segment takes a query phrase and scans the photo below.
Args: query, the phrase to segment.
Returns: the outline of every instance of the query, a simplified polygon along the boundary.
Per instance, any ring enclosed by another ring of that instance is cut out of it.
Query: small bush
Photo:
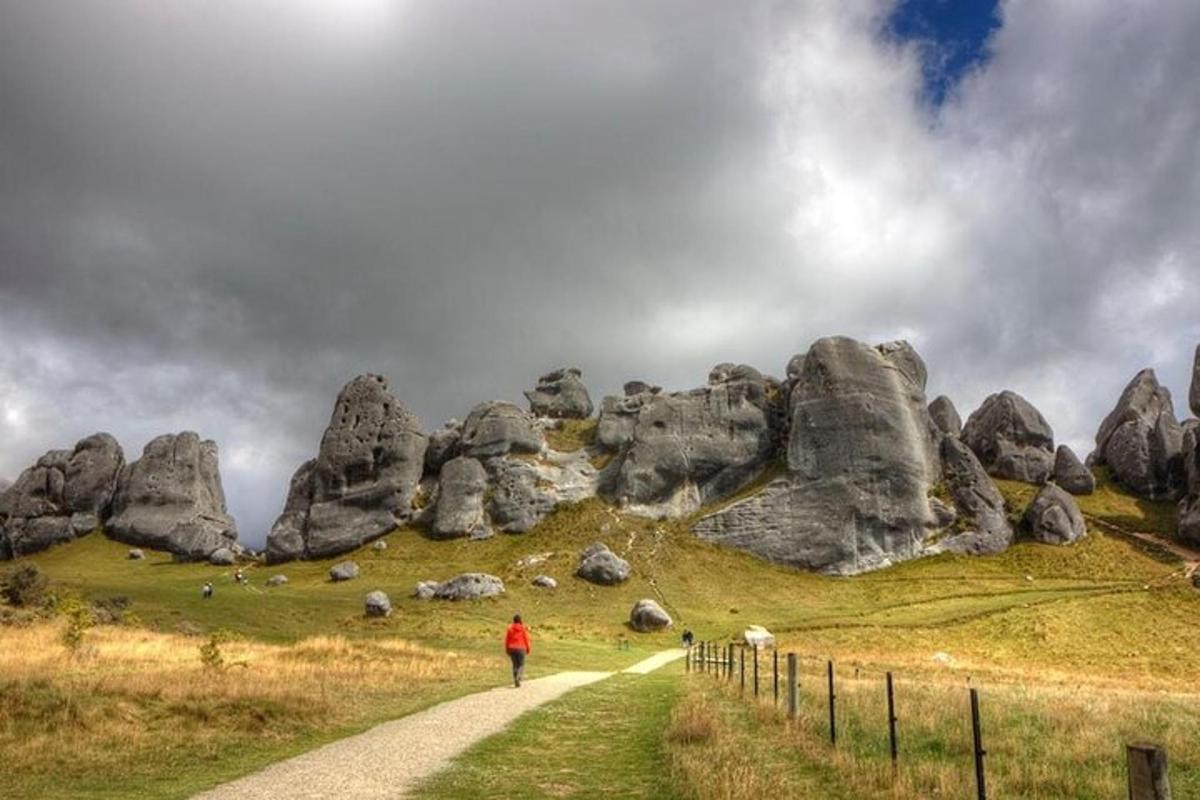
[[[49,581],[36,565],[31,563],[24,563],[11,568],[0,577],[0,594],[9,604],[19,607],[32,607],[44,605],[47,601]]]
[[[225,657],[220,646],[230,641],[234,637],[227,630],[220,630],[210,634],[208,639],[199,649],[201,662],[205,668],[216,670],[222,670],[226,665]]]
[[[67,624],[61,636],[61,640],[64,646],[74,654],[78,654],[81,649],[86,631],[97,623],[90,607],[78,598],[68,597],[58,601],[57,609],[58,613],[66,617]]]

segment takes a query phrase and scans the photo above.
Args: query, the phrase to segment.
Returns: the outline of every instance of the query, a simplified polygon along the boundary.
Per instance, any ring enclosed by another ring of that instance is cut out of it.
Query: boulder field
[[[1012,390],[993,393],[964,422],[950,397],[926,398],[927,367],[915,349],[903,340],[874,346],[845,337],[827,337],[787,361],[780,380],[745,364],[718,363],[700,388],[672,392],[638,379],[594,405],[579,369],[568,366],[545,373],[526,394],[527,409],[498,399],[481,404],[429,434],[380,375],[358,375],[340,390],[314,457],[295,469],[283,508],[268,535],[265,559],[273,563],[344,555],[404,525],[422,529],[431,539],[475,539],[528,531],[561,504],[599,497],[625,513],[686,520],[695,536],[778,563],[830,574],[853,574],[936,553],[983,554],[1002,551],[1020,535],[1066,545],[1087,532],[1073,496],[1094,491],[1093,465],[1106,467],[1114,480],[1141,497],[1180,497],[1180,536],[1200,545],[1200,421],[1177,422],[1169,394],[1150,369],[1137,373],[1102,424],[1086,466],[1066,445],[1055,447],[1054,432],[1038,409]],[[186,432],[158,437],[129,465],[114,437],[96,433],[67,450],[50,450],[0,494],[0,558],[21,556],[98,529],[133,546],[168,550],[187,560],[243,554],[223,497],[215,443]],[[630,575],[630,565],[603,547],[581,556],[579,578],[603,584],[619,583]],[[1006,509],[994,478],[1024,481],[1043,487],[1029,509]],[[1200,408],[1200,350],[1189,405]]]

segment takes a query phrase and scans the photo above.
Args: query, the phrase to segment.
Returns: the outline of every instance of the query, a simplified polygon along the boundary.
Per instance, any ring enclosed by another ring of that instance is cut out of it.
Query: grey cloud
[[[1059,435],[1085,452],[1095,425],[1137,368],[1154,365],[1178,396],[1184,391],[1192,344],[1198,341],[1195,208],[1200,207],[1195,39],[1200,17],[1193,4],[1164,2],[1155,12],[1029,2],[1007,2],[991,60],[935,118],[919,101],[918,55],[878,35],[887,3],[397,3],[392,15],[379,0],[182,3],[0,3],[0,473],[11,477],[42,450],[108,428],[134,453],[155,433],[189,427],[220,441],[229,499],[249,540],[260,541],[284,494],[290,469],[314,450],[338,387],[359,371],[383,372],[429,428],[488,398],[516,399],[545,368],[577,363],[597,396],[636,376],[677,388],[697,384],[716,361],[746,360],[778,375],[789,356],[822,334],[913,338],[930,363],[932,388],[950,393],[965,413],[996,388],[1013,387],[1043,407]],[[329,17],[337,7],[364,14],[360,20]]]

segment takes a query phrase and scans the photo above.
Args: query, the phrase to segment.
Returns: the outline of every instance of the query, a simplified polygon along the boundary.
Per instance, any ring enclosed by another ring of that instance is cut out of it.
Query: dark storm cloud
[[[1198,205],[1196,10],[1183,2],[1142,14],[1008,2],[987,68],[967,79],[934,120],[922,105],[918,55],[880,34],[889,4],[389,3],[384,1],[0,3],[0,474],[11,476],[43,450],[107,428],[135,453],[152,434],[189,427],[220,441],[227,493],[248,539],[259,542],[281,502],[290,470],[314,451],[337,388],[359,371],[381,371],[430,428],[489,397],[514,399],[546,368],[578,363],[597,395],[637,376],[675,387],[697,385],[713,362],[745,359],[773,373],[819,334],[913,338],[931,363],[932,388],[949,391],[967,408],[1004,385],[1031,395],[1066,439],[1084,441],[1124,381],[1143,365],[1160,366],[1178,395],[1197,326],[1193,211]]]

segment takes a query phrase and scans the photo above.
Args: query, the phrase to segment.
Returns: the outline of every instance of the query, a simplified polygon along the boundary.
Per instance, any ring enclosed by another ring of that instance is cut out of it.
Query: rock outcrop
[[[1073,495],[1091,495],[1095,490],[1095,477],[1089,468],[1082,463],[1072,449],[1066,445],[1060,445],[1056,452],[1053,474],[1053,479],[1056,484]]]
[[[582,380],[582,372],[576,368],[561,368],[540,377],[535,389],[524,393],[530,404],[531,412],[538,417],[584,419],[591,416],[593,409],[592,400]]]
[[[655,392],[639,383],[628,386],[637,393],[603,399],[596,439],[601,447],[616,455],[601,490],[629,511],[650,516],[680,516],[733,494],[761,471],[774,457],[780,421],[781,399],[778,384],[747,365],[719,364],[710,372],[708,386],[687,392],[664,394]]]
[[[1189,405],[1192,412],[1195,416],[1200,417],[1200,345],[1198,345],[1195,352],[1193,364],[1193,369],[1189,392]]]
[[[773,634],[767,629],[760,625],[748,625],[742,632],[741,640],[745,645],[754,649],[763,650],[773,649],[776,645],[776,640]]]
[[[941,436],[930,418],[924,393],[925,368],[916,352],[904,342],[872,347],[844,337],[820,339],[808,350],[789,397],[790,430],[787,442],[787,473],[758,493],[701,519],[693,529],[702,538],[747,551],[776,562],[836,574],[851,574],[877,568],[920,555],[937,523],[929,495],[941,473],[936,443]]]
[[[334,565],[329,571],[329,577],[332,582],[343,582],[357,578],[360,573],[360,569],[356,562],[349,560]]]
[[[386,593],[382,591],[377,590],[369,593],[365,596],[364,603],[364,612],[366,617],[383,618],[390,616],[393,610],[390,599]]]
[[[1022,481],[1035,484],[1044,483],[1052,473],[1054,458],[1053,431],[1039,411],[1020,395],[1006,390],[988,397],[981,406],[968,419],[962,430],[962,439],[974,452],[989,474],[995,477]]]
[[[72,450],[52,450],[43,455],[34,465],[22,472],[17,481],[0,494],[0,558],[18,557],[43,550],[54,544],[71,540],[100,527],[109,515],[119,475],[125,464],[122,448],[110,434],[98,433],[79,441]]]
[[[105,529],[113,539],[132,545],[168,551],[185,560],[205,560],[215,551],[225,548],[240,552],[234,519],[228,514],[219,471],[218,447],[214,441],[201,439],[195,432],[187,431],[157,437],[146,445],[140,458],[121,471],[113,501],[113,514]]]
[[[940,447],[944,482],[957,511],[955,522],[958,526],[956,532],[934,545],[930,552],[953,552],[963,554],[986,554],[1000,552],[1007,548],[1013,540],[1013,530],[1008,521],[1002,496],[971,449],[958,439],[946,435]]]
[[[962,422],[959,413],[951,400],[945,394],[933,399],[929,406],[929,413],[934,423],[941,432],[946,435],[956,437],[960,436],[962,431]]]
[[[1178,538],[1189,545],[1200,546],[1200,422],[1190,420],[1184,425],[1183,450],[1183,473],[1187,490],[1178,507]]]
[[[435,517],[430,529],[431,537],[441,539],[468,536],[487,529],[487,521],[484,514],[484,497],[488,487],[488,475],[481,463],[473,458],[461,456],[448,461],[440,470],[440,489],[437,501]]]
[[[576,572],[577,576],[591,583],[608,586],[619,584],[627,580],[631,574],[631,568],[628,562],[611,551],[605,544],[597,542],[587,548],[581,553],[579,566]]]
[[[1022,526],[1035,540],[1050,544],[1071,544],[1087,534],[1085,522],[1073,497],[1061,488],[1052,483],[1048,483],[1042,488],[1024,513]]]
[[[673,622],[668,613],[654,599],[642,599],[637,602],[631,610],[629,618],[630,626],[636,631],[645,633],[665,630],[671,627]]]
[[[413,518],[414,500],[424,470],[427,442],[416,417],[390,393],[387,381],[379,375],[360,375],[345,386],[339,394],[317,458],[302,465],[293,476],[285,507],[268,536],[266,556],[269,562],[276,563],[297,558],[319,558],[346,552],[385,534]]]
[[[501,595],[505,592],[505,587],[501,579],[493,575],[482,573],[465,573],[438,584],[431,595],[437,599],[457,601],[462,600],[472,600]]]
[[[534,417],[509,403],[494,401],[480,404],[473,409],[463,423],[459,447],[462,454],[479,459],[484,459],[511,454],[536,454],[543,448],[543,435]]]
[[[1125,388],[1116,405],[1102,423],[1097,433],[1093,460],[1096,465],[1108,466],[1114,480],[1138,496],[1153,499],[1176,496],[1183,485],[1182,455],[1183,431],[1176,419],[1170,391],[1160,385],[1153,370],[1145,369],[1138,373]]]

